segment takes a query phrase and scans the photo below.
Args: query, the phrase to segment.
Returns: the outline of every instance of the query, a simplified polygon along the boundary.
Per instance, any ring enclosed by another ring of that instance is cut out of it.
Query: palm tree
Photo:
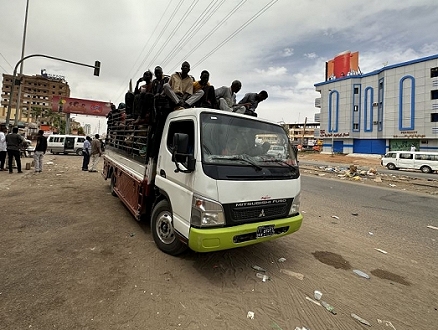
[[[40,107],[32,107],[30,112],[35,119],[35,121],[37,125],[39,124],[38,119],[44,114],[46,110]]]

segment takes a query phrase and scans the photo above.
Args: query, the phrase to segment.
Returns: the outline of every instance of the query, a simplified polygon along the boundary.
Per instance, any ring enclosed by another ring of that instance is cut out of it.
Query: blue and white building
[[[321,97],[315,100],[315,106],[320,108],[320,132],[315,137],[323,140],[323,152],[374,154],[383,154],[391,150],[409,150],[413,144],[418,150],[438,151],[438,54],[435,55],[384,67],[378,70],[364,74],[353,74],[315,84],[316,91],[320,92]]]

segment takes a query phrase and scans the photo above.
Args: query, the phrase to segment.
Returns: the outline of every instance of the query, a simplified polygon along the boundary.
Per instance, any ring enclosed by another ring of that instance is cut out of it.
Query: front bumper
[[[205,229],[192,228],[190,229],[188,245],[193,251],[200,252],[210,252],[246,246],[275,239],[281,237],[291,234],[296,231],[301,227],[303,216],[300,214],[296,216],[282,219],[239,225],[230,227]],[[257,238],[256,233],[258,226],[274,225],[275,230],[275,234],[265,237]]]

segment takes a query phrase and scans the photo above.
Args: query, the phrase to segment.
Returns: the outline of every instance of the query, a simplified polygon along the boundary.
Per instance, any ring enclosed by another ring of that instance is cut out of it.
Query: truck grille
[[[228,204],[224,205],[224,210],[226,214],[227,225],[233,225],[245,223],[259,222],[269,220],[287,217],[290,209],[291,205],[293,199],[285,199],[280,202],[259,205],[260,202],[256,202],[238,203]]]

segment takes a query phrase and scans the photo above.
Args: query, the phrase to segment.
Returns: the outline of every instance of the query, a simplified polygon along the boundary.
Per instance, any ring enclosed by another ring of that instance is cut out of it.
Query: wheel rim
[[[175,235],[172,223],[172,219],[171,214],[167,211],[160,213],[157,219],[156,228],[156,233],[162,243],[166,244],[171,244],[175,239]]]

